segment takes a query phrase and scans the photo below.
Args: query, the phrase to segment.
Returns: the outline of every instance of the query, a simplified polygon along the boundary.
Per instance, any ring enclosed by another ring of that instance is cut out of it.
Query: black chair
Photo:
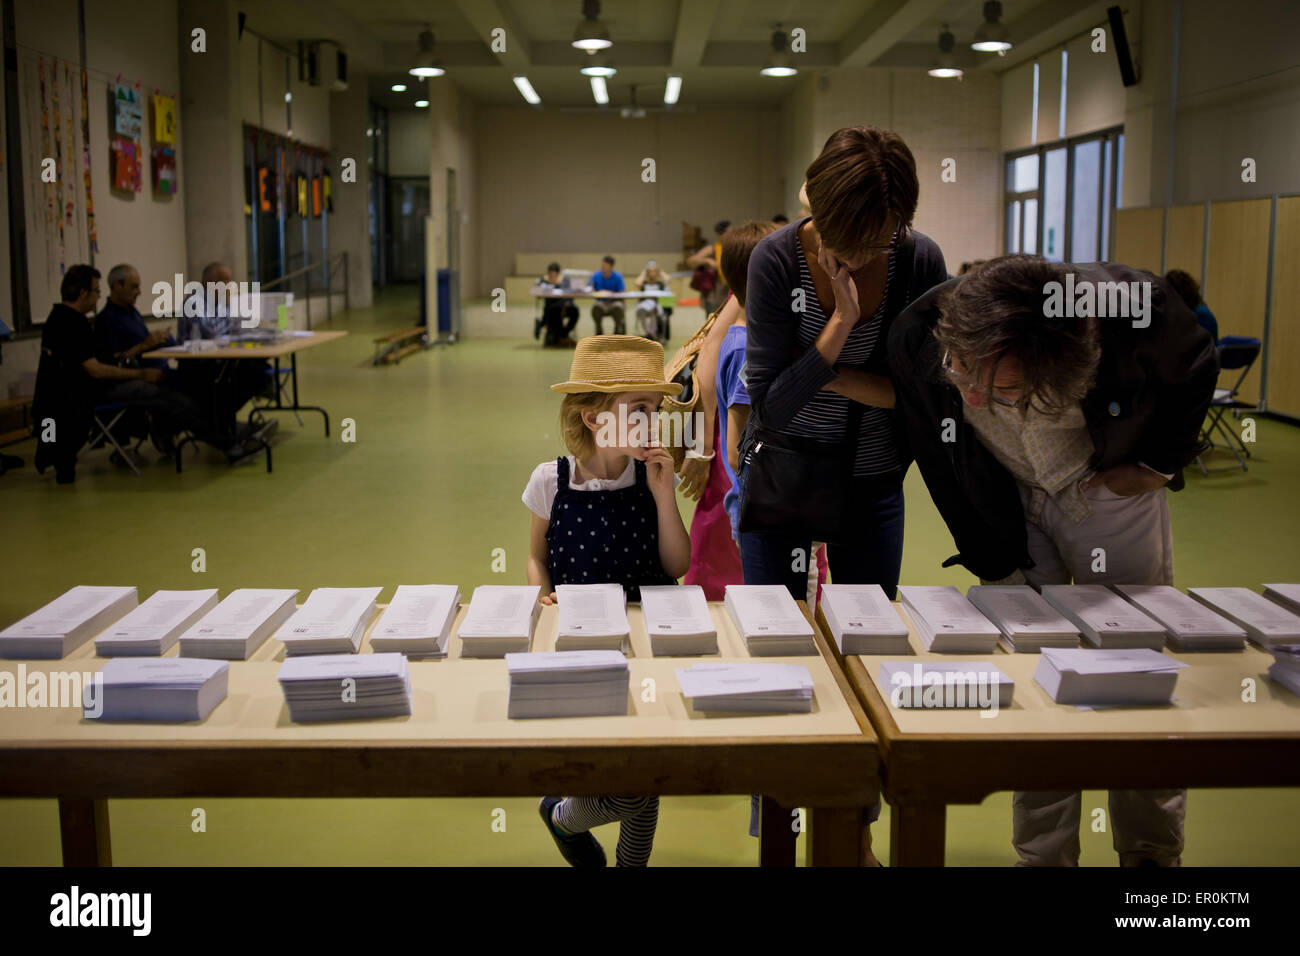
[[[1202,430],[1202,440],[1209,443],[1210,449],[1224,447],[1233,454],[1242,472],[1248,470],[1246,460],[1252,456],[1241,438],[1223,424],[1223,417],[1231,409],[1236,415],[1240,410],[1257,408],[1255,404],[1238,400],[1239,390],[1261,351],[1262,344],[1259,338],[1240,336],[1224,336],[1219,339],[1218,351],[1221,370],[1241,369],[1238,378],[1230,388],[1216,388]],[[1199,454],[1195,460],[1205,477],[1212,471],[1236,471],[1234,466],[1208,469]],[[1224,446],[1216,445],[1213,439],[1216,432],[1224,438]]]

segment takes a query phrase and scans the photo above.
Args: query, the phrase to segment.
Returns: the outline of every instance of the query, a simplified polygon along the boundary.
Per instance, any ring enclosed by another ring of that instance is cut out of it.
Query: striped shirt
[[[854,469],[854,477],[885,475],[899,470],[891,419],[887,409],[863,405]],[[826,441],[845,442],[852,399],[827,389],[821,389],[795,414],[783,431],[790,434]],[[887,276],[879,307],[870,319],[855,326],[849,334],[835,364],[864,369],[876,345],[895,273],[896,253],[890,251]],[[804,311],[797,329],[797,343],[802,350],[812,349],[829,320],[817,297],[816,289],[801,243],[795,242],[800,282],[804,295]]]

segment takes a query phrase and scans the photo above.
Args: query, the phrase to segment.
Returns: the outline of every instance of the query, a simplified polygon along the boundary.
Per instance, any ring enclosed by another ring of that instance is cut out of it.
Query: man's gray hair
[[[223,270],[230,271],[228,266],[224,263],[219,261],[214,261],[205,266],[202,273],[202,283],[206,283],[219,281],[218,274]]]
[[[110,289],[118,285],[127,281],[131,273],[137,271],[133,266],[124,263],[114,266],[108,273],[107,279]]]

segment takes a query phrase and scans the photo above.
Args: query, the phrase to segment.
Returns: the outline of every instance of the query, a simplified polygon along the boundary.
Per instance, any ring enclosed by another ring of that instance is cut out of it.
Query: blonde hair
[[[593,433],[584,422],[582,417],[585,412],[591,411],[597,414],[612,408],[619,398],[619,393],[585,392],[564,395],[559,416],[560,434],[568,451],[578,460],[590,457],[596,450],[596,443]]]

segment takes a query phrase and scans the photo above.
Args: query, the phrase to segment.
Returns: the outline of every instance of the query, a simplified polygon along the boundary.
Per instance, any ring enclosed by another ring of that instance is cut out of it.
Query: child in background
[[[662,340],[661,331],[666,316],[657,296],[638,300],[636,308],[637,317],[644,337],[658,341]],[[653,260],[648,262],[645,268],[633,282],[638,291],[667,291],[669,287],[668,278],[656,264]]]
[[[573,347],[577,343],[570,337],[579,317],[579,311],[571,298],[545,298],[541,317],[535,321],[534,338],[538,337],[543,327],[546,331],[543,347]],[[550,293],[570,290],[569,279],[563,275],[559,262],[553,262],[548,265],[546,274],[538,279],[533,288],[534,293],[539,292]]]
[[[678,509],[673,458],[651,433],[638,436],[639,412],[648,426],[664,395],[678,395],[682,386],[664,381],[663,346],[639,336],[602,335],[581,339],[573,359],[569,381],[551,387],[565,396],[561,409],[561,433],[571,455],[537,465],[522,496],[531,513],[528,583],[542,586],[543,604],[555,604],[558,584],[620,583],[631,601],[640,600],[640,585],[672,585],[689,567],[690,542]],[[573,866],[605,866],[605,852],[590,830],[597,825],[621,821],[615,862],[620,866],[647,865],[658,817],[658,796],[611,796],[607,797],[543,797],[539,810],[563,857]],[[606,411],[629,427],[602,428]]]

